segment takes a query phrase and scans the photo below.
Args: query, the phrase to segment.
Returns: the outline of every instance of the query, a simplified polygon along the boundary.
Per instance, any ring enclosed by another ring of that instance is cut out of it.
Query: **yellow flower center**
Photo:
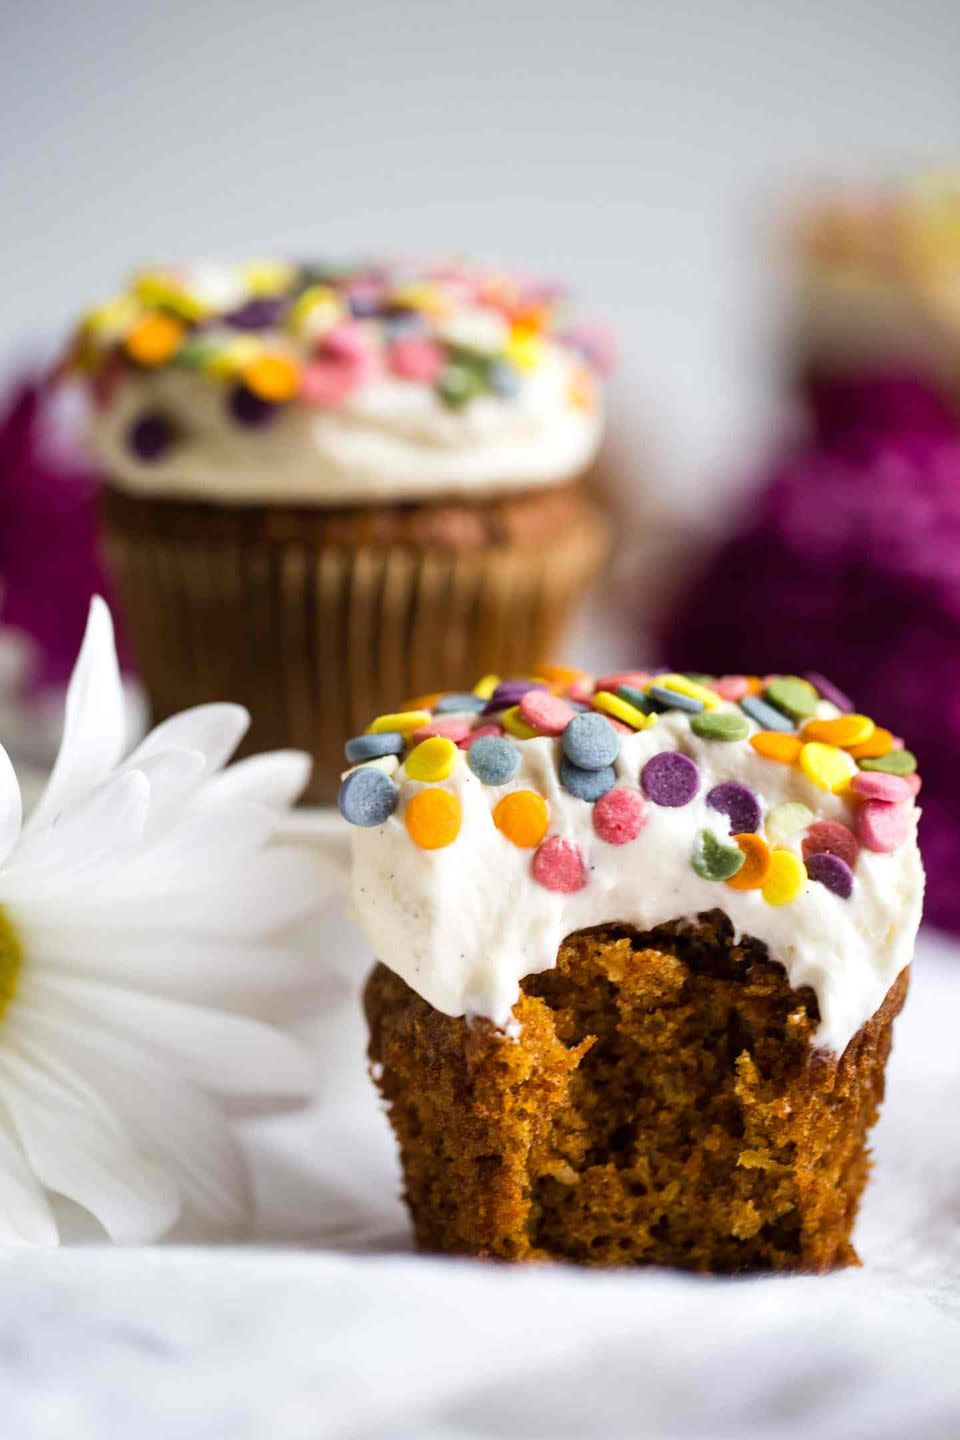
[[[23,953],[18,935],[6,911],[0,905],[0,1018],[5,1013],[14,996],[19,980],[23,957]]]

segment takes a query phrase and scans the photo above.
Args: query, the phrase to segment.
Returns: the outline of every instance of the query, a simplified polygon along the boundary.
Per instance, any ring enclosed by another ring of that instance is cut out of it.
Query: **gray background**
[[[275,250],[299,255],[461,249],[524,262],[572,277],[591,309],[618,322],[626,356],[613,396],[621,438],[658,454],[657,474],[687,493],[700,475],[727,471],[757,430],[771,379],[764,355],[770,201],[798,177],[874,173],[948,161],[960,134],[960,6],[953,0],[912,3],[776,3],[604,0],[466,3],[413,0],[265,4],[220,0],[150,5],[121,0],[23,3],[0,0],[0,100],[3,122],[0,351],[5,357],[25,337],[55,337],[80,305],[108,294],[133,261]]]

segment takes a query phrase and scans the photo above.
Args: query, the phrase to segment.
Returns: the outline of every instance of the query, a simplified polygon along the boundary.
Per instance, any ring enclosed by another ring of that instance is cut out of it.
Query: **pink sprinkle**
[[[919,793],[921,788],[922,782],[920,774],[914,773],[903,778],[910,790],[911,796],[916,797]]]
[[[615,692],[619,686],[624,685],[637,689],[644,689],[651,679],[650,675],[645,672],[617,672],[603,676],[595,681],[594,689]]]
[[[867,800],[858,810],[856,819],[857,833],[865,846],[874,852],[889,853],[897,849],[907,838],[910,826],[910,810],[906,805],[892,804],[879,800]]]
[[[808,861],[815,854],[828,853],[840,858],[852,871],[856,865],[860,850],[860,843],[850,828],[842,823],[828,820],[814,822],[807,830],[802,841],[803,860]]]
[[[595,683],[590,676],[579,679],[569,686],[566,693],[569,698],[580,703],[590,703],[594,694]]]
[[[613,845],[623,845],[635,839],[645,825],[647,817],[647,805],[644,795],[637,789],[624,787],[611,789],[597,801],[593,807],[592,818],[594,829],[599,838]]]
[[[519,710],[521,719],[532,728],[544,735],[561,735],[578,711],[565,700],[546,691],[530,690],[519,701]]]
[[[365,360],[370,351],[370,342],[367,332],[360,323],[349,321],[345,321],[333,327],[323,335],[323,350],[329,355],[355,362]]]
[[[902,737],[892,736],[892,744],[891,748],[894,750],[903,750],[905,747],[905,743]]]
[[[435,736],[445,737],[457,744],[469,737],[474,738],[472,734],[472,727],[469,719],[462,717],[446,717],[433,721],[415,730],[413,734],[413,739],[416,743]]]
[[[632,727],[610,715],[605,712],[596,712],[603,713],[604,717],[613,728],[620,733],[631,735],[637,733]]]
[[[558,836],[552,836],[539,847],[532,861],[534,877],[541,886],[556,893],[571,894],[583,888],[587,882],[586,868],[580,850],[574,843]]]
[[[850,780],[850,789],[864,798],[880,800],[890,803],[895,803],[911,799],[914,793],[906,778],[886,773],[861,771]]]
[[[443,351],[434,341],[425,338],[411,337],[397,340],[389,347],[388,358],[390,369],[400,378],[432,384],[439,375],[444,363]]]
[[[321,408],[331,408],[341,403],[355,388],[357,381],[352,367],[338,360],[322,357],[306,367],[301,377],[301,394],[306,403]]]
[[[490,723],[480,726],[474,730],[465,738],[457,742],[459,749],[468,750],[474,741],[484,736],[490,736],[499,737],[504,735],[504,728],[498,724]]]
[[[706,683],[708,687],[723,699],[732,702],[738,701],[749,693],[750,685],[748,677],[740,675],[721,677]]]

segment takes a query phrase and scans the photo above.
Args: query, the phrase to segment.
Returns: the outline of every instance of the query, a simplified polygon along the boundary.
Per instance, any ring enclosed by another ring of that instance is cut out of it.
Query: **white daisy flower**
[[[68,692],[63,739],[46,788],[26,824],[22,824],[20,787],[6,752],[0,749],[0,1244],[57,1244],[62,1196],[90,1213],[114,1242],[135,1243],[159,1238],[183,1218],[219,1236],[243,1229],[251,1209],[247,1174],[224,1112],[238,1102],[290,1101],[313,1090],[313,1068],[289,1039],[257,1020],[229,1012],[251,994],[294,981],[302,962],[289,937],[330,889],[316,857],[300,846],[269,843],[307,779],[310,761],[297,751],[261,755],[222,770],[249,724],[246,710],[231,704],[203,705],[159,724],[125,760],[124,702],[108,609],[96,599]]]

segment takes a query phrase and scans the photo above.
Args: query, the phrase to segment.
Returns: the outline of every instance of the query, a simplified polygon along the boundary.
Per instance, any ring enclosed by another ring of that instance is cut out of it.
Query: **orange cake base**
[[[811,1048],[819,1013],[813,991],[790,989],[784,970],[750,937],[735,945],[727,917],[715,910],[693,922],[676,922],[644,935],[620,925],[579,932],[562,943],[555,969],[525,979],[514,1013],[520,1034],[510,1039],[489,1023],[441,1015],[382,964],[375,968],[366,991],[371,1060],[400,1145],[406,1196],[421,1249],[520,1260],[554,1258],[595,1265],[663,1264],[703,1271],[823,1270],[857,1261],[850,1234],[868,1172],[867,1136],[881,1103],[894,1019],[904,1003],[909,975],[905,970],[839,1059]]]

